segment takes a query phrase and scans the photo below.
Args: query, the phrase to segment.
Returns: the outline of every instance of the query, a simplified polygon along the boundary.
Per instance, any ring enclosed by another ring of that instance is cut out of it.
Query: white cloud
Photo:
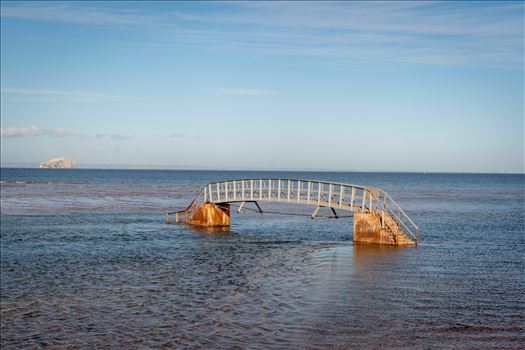
[[[36,126],[37,125],[33,125],[29,127],[15,127],[1,128],[0,130],[0,134],[2,138],[18,137],[32,136],[36,136],[43,135],[44,131]]]
[[[74,135],[71,131],[64,128],[42,129],[35,125],[27,127],[15,127],[1,128],[1,137],[4,138],[20,137],[35,136],[47,136],[56,137],[79,136],[86,136],[84,135]]]
[[[1,93],[4,94],[32,95],[37,96],[48,96],[53,97],[72,98],[79,99],[87,101],[98,100],[112,100],[120,97],[118,96],[106,94],[87,92],[44,89],[23,88],[15,87],[1,87]]]
[[[42,136],[57,137],[57,138],[74,136],[75,137],[81,137],[102,139],[108,137],[114,140],[120,140],[131,139],[135,137],[135,135],[117,134],[113,134],[109,135],[103,134],[90,135],[73,133],[72,131],[65,128],[51,128],[49,129],[41,128],[35,125],[27,127],[13,127],[1,128],[1,137],[4,138],[29,137],[30,136]]]
[[[119,140],[132,139],[136,136],[135,135],[117,134],[112,134],[108,136],[114,140]]]
[[[449,2],[417,1],[337,2],[239,2],[201,5],[207,7],[207,11],[187,9],[183,12],[166,8],[161,12],[154,9],[129,6],[123,7],[109,7],[99,3],[2,3],[1,17],[12,17],[93,25],[114,26],[145,30],[152,35],[152,40],[138,45],[178,46],[185,45],[206,47],[212,49],[245,51],[260,54],[283,55],[302,57],[326,57],[343,60],[350,65],[360,62],[375,63],[411,63],[437,65],[455,65],[509,67],[523,68],[523,14],[524,6],[522,2]],[[224,94],[248,95],[258,94],[245,89],[232,89]],[[81,95],[87,93],[58,91],[45,91]]]
[[[170,136],[172,138],[185,138],[187,135],[184,133],[175,133]]]
[[[62,3],[61,4],[53,3],[49,4],[39,3],[19,4],[21,3],[8,4],[2,3],[1,12],[1,17],[9,17],[29,19],[49,21],[55,21],[84,24],[117,26],[128,25],[143,25],[147,23],[151,23],[157,19],[157,16],[145,15],[138,12],[118,10],[113,10],[106,8],[98,8],[91,6],[74,5]]]
[[[46,132],[51,136],[56,137],[64,137],[74,135],[69,130],[62,128],[54,128],[56,129],[51,129]]]

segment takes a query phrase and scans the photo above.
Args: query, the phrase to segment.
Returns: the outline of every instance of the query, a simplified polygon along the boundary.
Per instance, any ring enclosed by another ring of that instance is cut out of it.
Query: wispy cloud
[[[82,134],[74,133],[68,129],[62,128],[41,128],[35,125],[32,125],[28,127],[13,127],[1,128],[1,138],[10,138],[23,137],[38,136],[61,137],[81,137],[101,139],[107,138],[113,140],[118,141],[131,139],[135,138],[135,135],[127,134],[104,134],[100,133],[93,135]]]
[[[48,96],[53,97],[72,98],[86,100],[112,100],[120,97],[118,96],[106,94],[86,92],[72,91],[45,89],[21,88],[17,87],[1,87],[1,93],[4,94],[32,95],[35,96]]]
[[[71,136],[74,134],[68,130],[63,128],[47,129],[42,129],[35,125],[27,127],[9,127],[0,129],[0,134],[2,138],[26,137],[29,136],[41,136],[62,137]]]
[[[10,17],[104,26],[116,26],[145,31],[152,40],[138,45],[180,46],[198,46],[216,50],[232,50],[271,55],[285,55],[299,57],[322,57],[346,62],[389,63],[412,63],[432,65],[460,65],[523,68],[523,16],[524,2],[406,2],[241,2],[197,4],[182,11],[168,6],[161,11],[152,6],[147,8],[128,3],[127,7],[106,5],[101,3],[2,3],[1,17]],[[225,89],[224,94],[239,95],[258,95],[260,91],[248,89]]]
[[[236,95],[257,96],[279,96],[284,94],[281,91],[271,90],[251,89],[247,88],[219,88],[215,89],[208,90],[213,94],[226,95]]]
[[[98,139],[103,139],[107,138],[118,141],[123,140],[131,139],[135,138],[135,135],[125,134],[108,134],[98,133],[93,136]]]
[[[71,136],[73,135],[72,132],[66,129],[62,128],[54,128],[56,129],[51,129],[47,131],[50,136],[57,137],[62,137]]]
[[[114,140],[124,140],[131,139],[135,138],[135,135],[119,134],[112,134],[108,136]]]
[[[51,3],[17,3],[9,4],[2,3],[1,12],[2,17],[9,17],[38,20],[51,21],[57,21],[82,24],[118,26],[127,25],[142,25],[154,22],[157,16],[141,14],[140,12],[134,11],[113,9],[106,7],[99,8],[91,6],[84,6],[83,4]]]
[[[184,133],[175,133],[169,136],[172,138],[184,138],[188,136]]]
[[[16,137],[33,136],[38,136],[43,134],[43,131],[33,124],[32,126],[26,127],[15,127],[1,128],[0,130],[0,134],[2,138]]]

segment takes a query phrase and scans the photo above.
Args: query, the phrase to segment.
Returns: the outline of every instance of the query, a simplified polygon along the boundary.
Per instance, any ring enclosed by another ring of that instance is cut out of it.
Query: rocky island
[[[62,168],[75,168],[77,164],[73,160],[66,157],[57,157],[59,158],[54,158],[47,161],[43,162],[40,163],[39,168],[55,168],[53,169]]]

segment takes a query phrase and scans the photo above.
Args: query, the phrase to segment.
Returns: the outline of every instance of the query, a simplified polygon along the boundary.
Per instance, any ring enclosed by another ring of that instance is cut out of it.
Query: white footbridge
[[[394,225],[417,243],[419,232],[419,228],[414,222],[392,198],[389,194],[381,189],[344,183],[310,180],[263,178],[256,179],[241,179],[213,182],[206,185],[185,209],[167,212],[166,219],[168,223],[186,221],[201,203],[225,204],[240,203],[238,210],[239,213],[246,203],[253,203],[261,214],[263,211],[258,202],[293,203],[316,206],[310,217],[315,218],[319,210],[324,207],[332,210],[334,218],[338,218],[338,211],[365,213],[375,213],[379,215],[382,227],[386,227]]]

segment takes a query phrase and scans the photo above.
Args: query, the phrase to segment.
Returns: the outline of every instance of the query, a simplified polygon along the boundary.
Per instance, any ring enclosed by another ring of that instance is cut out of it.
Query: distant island
[[[59,169],[70,168],[75,168],[77,164],[73,160],[66,157],[57,157],[59,158],[54,158],[46,161],[39,164],[39,168],[51,168],[56,169],[61,168]]]

